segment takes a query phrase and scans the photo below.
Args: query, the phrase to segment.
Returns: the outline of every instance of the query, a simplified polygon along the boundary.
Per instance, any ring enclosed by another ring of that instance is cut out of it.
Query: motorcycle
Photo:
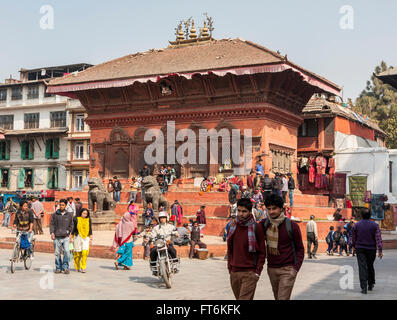
[[[172,288],[172,277],[175,273],[179,271],[180,259],[178,258],[173,259],[169,256],[168,251],[168,246],[167,242],[163,236],[157,236],[154,242],[154,248],[157,252],[157,261],[150,261],[150,265],[151,271],[155,273],[159,279],[163,279],[165,283],[167,288]]]

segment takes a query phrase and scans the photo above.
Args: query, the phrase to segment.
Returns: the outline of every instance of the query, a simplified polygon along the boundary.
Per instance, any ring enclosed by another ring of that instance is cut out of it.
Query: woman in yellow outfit
[[[72,234],[73,236],[74,258],[74,262],[76,271],[84,273],[86,272],[86,265],[87,259],[89,252],[89,247],[92,242],[92,230],[91,221],[88,208],[83,208],[80,213],[74,219],[74,225]]]

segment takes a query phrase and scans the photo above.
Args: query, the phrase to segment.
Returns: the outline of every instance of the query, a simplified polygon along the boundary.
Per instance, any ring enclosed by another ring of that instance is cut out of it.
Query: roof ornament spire
[[[192,20],[191,28],[189,36],[192,39],[196,39],[197,37],[196,30],[194,24],[194,20]]]
[[[175,41],[169,41],[171,47],[175,47],[191,45],[213,41],[212,35],[212,31],[214,30],[212,17],[208,17],[207,13],[203,13],[206,17],[203,28],[199,28],[199,33],[198,35],[193,18],[191,17],[185,21],[181,20],[175,29],[175,33],[176,39]]]

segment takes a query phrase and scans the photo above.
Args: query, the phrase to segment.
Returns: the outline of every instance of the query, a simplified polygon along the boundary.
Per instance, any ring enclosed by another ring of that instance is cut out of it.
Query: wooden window
[[[4,129],[11,130],[13,130],[14,119],[14,115],[0,115],[0,127]]]
[[[0,160],[10,160],[10,149],[11,141],[9,140],[2,140],[4,141],[0,141]]]
[[[318,123],[317,119],[305,119],[301,126],[299,127],[298,132],[298,136],[301,137],[317,137],[318,135]]]
[[[74,159],[84,159],[84,142],[79,142],[81,141],[77,142],[76,142],[74,146]]]
[[[0,90],[0,101],[6,101],[7,99],[7,89],[5,88],[1,89]]]
[[[50,116],[51,126],[52,128],[57,127],[66,127],[66,111],[60,111],[56,112],[50,112]]]
[[[27,98],[30,99],[37,99],[39,96],[39,86],[37,85],[31,85],[29,86],[28,87],[28,93]]]
[[[22,98],[22,86],[16,86],[18,87],[14,87],[12,88],[12,92],[11,99],[14,100],[21,100]]]
[[[75,131],[84,131],[85,124],[84,122],[84,118],[85,120],[84,114],[76,114],[75,127]]]
[[[25,114],[24,115],[24,128],[27,129],[32,129],[39,128],[40,113],[27,113]]]
[[[34,159],[34,140],[23,140],[21,143],[21,159],[26,160],[30,160]]]
[[[50,189],[57,189],[58,187],[58,168],[56,167],[52,167],[54,168],[48,168],[48,169],[47,188]]]
[[[59,138],[52,138],[46,140],[45,157],[47,159],[57,159],[59,158],[60,140]]]
[[[0,169],[0,177],[1,187],[4,188],[9,188],[9,181],[10,183],[9,174],[9,169],[7,168],[5,169]]]

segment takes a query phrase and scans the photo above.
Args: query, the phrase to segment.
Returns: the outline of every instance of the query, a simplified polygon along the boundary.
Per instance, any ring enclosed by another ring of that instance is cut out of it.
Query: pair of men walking
[[[228,236],[228,268],[232,290],[237,300],[253,300],[256,286],[261,274],[266,257],[268,262],[267,272],[271,283],[274,296],[276,300],[289,300],[291,295],[297,274],[301,267],[304,257],[304,249],[300,230],[297,224],[286,217],[283,212],[284,202],[281,196],[272,194],[264,201],[270,217],[257,224],[252,214],[252,202],[248,199],[240,199],[237,203],[237,220],[231,224]]]

